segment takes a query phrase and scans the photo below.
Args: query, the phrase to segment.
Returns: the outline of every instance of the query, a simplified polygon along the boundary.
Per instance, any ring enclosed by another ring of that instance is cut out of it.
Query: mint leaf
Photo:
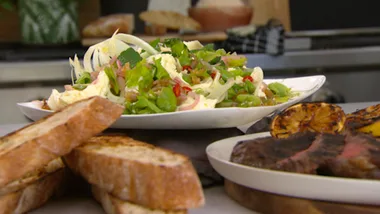
[[[137,52],[132,48],[128,48],[128,49],[124,51],[118,56],[118,60],[120,61],[123,66],[127,63],[129,63],[131,68],[134,68],[138,62],[139,62],[143,59],[142,58],[138,52]]]

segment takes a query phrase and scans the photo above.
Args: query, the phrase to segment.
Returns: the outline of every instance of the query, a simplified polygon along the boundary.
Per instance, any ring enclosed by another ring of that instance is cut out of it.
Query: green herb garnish
[[[120,64],[124,66],[127,63],[129,63],[130,67],[133,68],[134,68],[136,64],[142,60],[142,58],[138,52],[137,52],[132,48],[128,48],[128,49],[122,52],[121,53],[118,57],[118,60],[122,63]]]

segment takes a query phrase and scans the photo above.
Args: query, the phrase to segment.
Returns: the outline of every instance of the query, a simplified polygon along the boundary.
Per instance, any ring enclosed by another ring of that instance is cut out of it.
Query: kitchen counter
[[[206,205],[202,208],[191,210],[189,214],[224,214],[222,213],[229,214],[233,213],[246,214],[258,214],[239,205],[228,197],[225,193],[222,186],[214,186],[216,187],[205,188],[204,191],[206,199]],[[64,214],[68,213],[73,214],[86,213],[99,214],[104,213],[99,205],[95,201],[90,198],[63,198],[56,201],[51,201],[46,205],[30,213],[33,214],[46,214],[51,213],[60,214]],[[367,102],[363,103],[357,103],[339,104],[345,112],[351,112],[372,105],[380,103],[380,102]],[[0,125],[0,136],[22,127],[27,124],[9,124],[7,125]],[[248,127],[246,126],[240,128],[243,132]]]
[[[247,67],[252,67],[259,66],[264,70],[281,70],[285,69],[316,68],[341,67],[375,66],[380,66],[380,46],[375,46],[371,47],[353,48],[324,50],[298,51],[287,52],[283,55],[277,56],[272,56],[265,54],[245,54],[248,59]],[[8,62],[6,61],[0,62],[0,83],[4,81],[8,82],[13,81],[19,81],[24,79],[33,80],[45,80],[70,79],[70,67],[68,59],[63,59],[61,60],[19,61],[15,62]],[[51,78],[53,74],[55,78]]]

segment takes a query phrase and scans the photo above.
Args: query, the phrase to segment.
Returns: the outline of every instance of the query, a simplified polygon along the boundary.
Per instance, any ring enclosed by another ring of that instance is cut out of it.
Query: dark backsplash
[[[291,17],[291,25],[293,31],[319,30],[332,29],[357,28],[380,27],[380,16],[379,14],[380,0],[368,0],[364,1],[354,0],[300,0],[289,0],[289,4]]]
[[[31,46],[13,43],[11,44],[0,43],[0,61],[6,61],[10,62],[21,61],[28,61],[51,60],[64,60],[77,54],[79,58],[83,57],[87,47],[82,47],[80,43],[74,44],[55,46]]]

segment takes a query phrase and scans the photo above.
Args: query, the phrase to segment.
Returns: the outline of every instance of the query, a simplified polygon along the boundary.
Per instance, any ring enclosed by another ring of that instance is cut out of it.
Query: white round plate
[[[343,178],[301,174],[278,171],[256,168],[233,163],[229,161],[233,149],[237,142],[244,140],[254,139],[262,137],[270,136],[269,132],[234,137],[218,141],[211,144],[205,149],[209,160],[212,166],[220,175],[229,180],[238,184],[255,189],[276,194],[309,199],[338,202],[347,203],[353,203],[375,205],[380,205],[380,181],[375,180]]]
[[[324,75],[318,75],[316,76],[301,77],[282,79],[268,79],[263,81],[269,84],[276,81],[281,82],[292,89],[294,91],[300,92],[299,96],[293,98],[285,103],[273,106],[242,108],[222,108],[199,110],[193,110],[161,114],[139,115],[123,115],[111,126],[112,128],[133,129],[201,129],[224,128],[235,127],[247,124],[261,119],[279,109],[285,108],[301,101],[316,92],[324,83],[326,79]],[[17,103],[22,113],[29,118],[34,121],[38,120],[53,112],[48,110],[44,110],[40,108],[33,102],[28,102],[24,103]]]

